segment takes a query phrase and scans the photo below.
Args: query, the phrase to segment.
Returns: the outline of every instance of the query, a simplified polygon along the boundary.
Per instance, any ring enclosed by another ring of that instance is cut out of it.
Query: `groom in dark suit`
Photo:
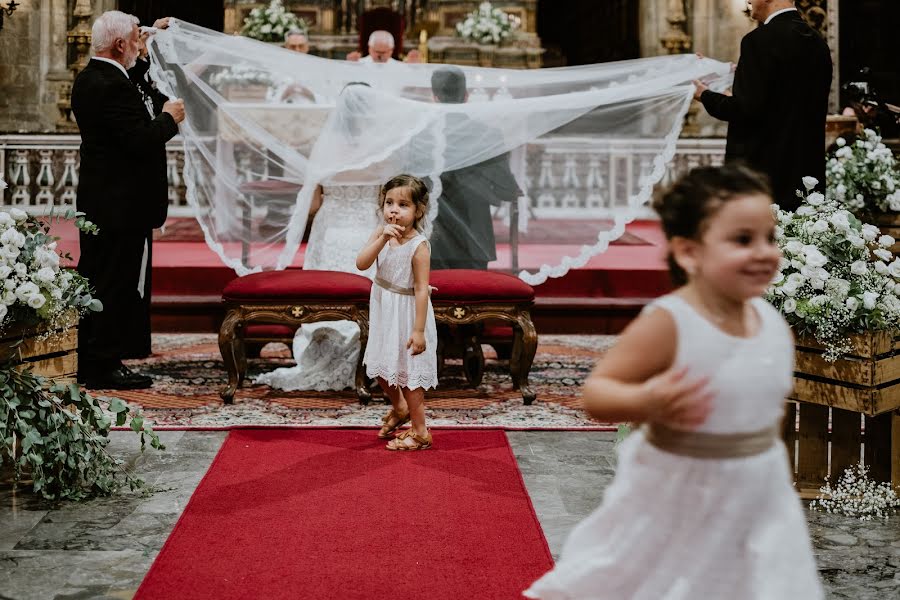
[[[431,240],[432,248],[431,269],[487,269],[488,263],[496,259],[495,239],[491,209],[504,203],[516,201],[521,192],[510,169],[509,154],[501,154],[488,160],[441,175],[442,190],[438,203],[438,211]],[[465,73],[457,67],[445,67],[434,71],[431,82],[434,99],[440,103],[459,104],[466,102],[468,97]],[[449,113],[447,117],[447,147],[458,145],[453,138],[466,136],[466,146],[479,147],[478,143],[470,138],[476,129],[485,141],[484,146],[488,147],[499,133],[483,125],[477,128],[464,114]]]
[[[828,46],[822,37],[804,21],[791,0],[752,0],[751,17],[761,24],[743,38],[731,95],[717,93],[707,89],[703,82],[695,82],[696,96],[712,117],[729,122],[725,161],[740,160],[770,176],[776,202],[785,210],[794,210],[800,205],[795,191],[804,189],[801,180],[806,175],[818,179],[820,192],[824,190],[825,178],[824,168],[825,126],[828,98],[832,75],[832,63]]]
[[[100,16],[92,27],[92,59],[75,80],[72,91],[72,108],[82,136],[80,176],[77,192],[77,208],[99,227],[98,235],[80,234],[80,258],[77,270],[90,281],[103,305],[102,312],[87,315],[79,325],[79,381],[94,389],[137,389],[152,386],[151,378],[131,372],[121,360],[149,351],[149,277],[151,257],[152,230],[163,225],[167,214],[166,142],[178,133],[178,123],[184,119],[184,104],[179,100],[165,102],[159,115],[153,118],[138,89],[126,72],[134,66],[140,50],[140,36],[137,18],[118,11],[109,11]]]

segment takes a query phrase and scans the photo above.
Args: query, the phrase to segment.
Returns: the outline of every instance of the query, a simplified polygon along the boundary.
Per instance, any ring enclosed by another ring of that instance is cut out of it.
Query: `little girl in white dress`
[[[429,287],[430,263],[430,248],[427,240],[420,232],[428,205],[428,190],[422,181],[410,175],[398,175],[387,182],[382,188],[379,201],[379,211],[385,222],[376,229],[358,256],[356,265],[359,270],[366,270],[374,263],[377,269],[370,297],[370,324],[368,340],[363,362],[368,376],[376,379],[391,401],[392,409],[383,419],[384,425],[379,432],[379,438],[390,439],[397,428],[411,420],[411,428],[398,435],[387,444],[387,449],[404,451],[429,449],[432,445],[432,437],[425,424],[424,391],[437,386],[437,334]]]
[[[780,434],[785,398],[792,386],[793,344],[789,328],[778,312],[761,297],[779,268],[780,252],[774,240],[775,223],[768,184],[757,174],[743,167],[696,168],[654,203],[669,241],[669,262],[678,290],[653,302],[600,361],[584,386],[584,406],[598,420],[644,422],[620,447],[615,479],[606,490],[602,505],[575,528],[564,545],[558,565],[523,593],[529,598],[562,599],[694,600],[699,599],[758,600],[815,600],[823,597],[801,504],[792,486],[792,472]]]

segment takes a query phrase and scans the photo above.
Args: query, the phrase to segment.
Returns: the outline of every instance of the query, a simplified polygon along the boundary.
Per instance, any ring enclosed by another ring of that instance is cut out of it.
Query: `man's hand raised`
[[[185,116],[184,102],[180,99],[176,99],[174,100],[170,100],[165,103],[163,107],[162,112],[170,114],[177,125],[184,120]]]

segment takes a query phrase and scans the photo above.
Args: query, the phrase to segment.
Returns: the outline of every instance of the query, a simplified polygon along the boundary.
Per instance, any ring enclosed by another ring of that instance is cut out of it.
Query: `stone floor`
[[[0,481],[0,600],[130,599],[227,434],[223,432],[162,432],[167,451],[138,453],[133,435],[114,432],[111,448],[159,491],[146,497],[129,494],[51,509],[41,501]],[[598,505],[604,489],[614,475],[614,434],[599,432],[512,432],[508,435],[539,518],[555,557],[569,530]],[[900,516],[885,521],[864,523],[848,518],[810,512],[809,521],[822,576],[831,598],[862,600],[900,599]]]

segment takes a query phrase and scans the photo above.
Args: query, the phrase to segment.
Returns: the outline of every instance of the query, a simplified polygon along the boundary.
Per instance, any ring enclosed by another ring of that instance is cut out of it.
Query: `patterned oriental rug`
[[[155,378],[154,387],[148,390],[122,391],[90,390],[97,396],[116,396],[141,408],[146,418],[158,429],[220,429],[267,426],[371,427],[378,426],[385,411],[385,400],[375,397],[369,406],[361,406],[352,391],[332,392],[301,391],[286,392],[251,383],[256,375],[279,366],[293,365],[289,350],[285,345],[271,344],[264,348],[261,359],[250,359],[248,380],[236,395],[234,404],[225,406],[218,395],[227,381],[215,334],[156,334],[153,339],[154,355],[146,359],[127,361],[130,367]],[[542,429],[615,430],[614,426],[590,420],[581,408],[580,387],[599,356],[614,340],[613,336],[549,335],[540,337],[538,351],[529,379],[538,399],[530,406],[524,406],[521,395],[513,389],[505,362],[496,360],[493,350],[485,345],[486,367],[483,382],[477,389],[467,387],[459,361],[449,361],[439,388],[426,394],[427,416],[432,427],[482,427],[512,429]]]

